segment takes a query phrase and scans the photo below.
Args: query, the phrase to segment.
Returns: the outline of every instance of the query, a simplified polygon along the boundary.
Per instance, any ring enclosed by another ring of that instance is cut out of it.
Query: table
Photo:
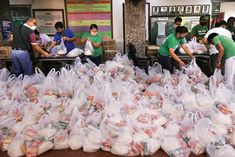
[[[67,64],[73,64],[77,57],[70,57],[62,56],[58,56],[56,57],[46,57],[48,58],[43,57],[39,57],[35,58],[35,67],[39,67],[46,75],[52,68],[55,68],[58,72],[59,69]],[[1,61],[5,62],[6,67],[10,72],[11,70],[11,59],[9,58],[5,58],[7,59],[1,59]],[[82,63],[85,63],[87,58],[89,58],[89,56],[82,55],[78,56],[80,57]]]

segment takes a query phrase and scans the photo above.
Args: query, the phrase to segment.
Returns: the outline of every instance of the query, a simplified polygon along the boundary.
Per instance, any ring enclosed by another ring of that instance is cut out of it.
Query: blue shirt
[[[68,52],[74,49],[75,47],[75,45],[73,41],[66,41],[64,42],[67,49],[67,53]],[[69,29],[65,29],[64,32],[64,36],[69,38],[73,38],[74,36],[73,32]],[[61,38],[62,38],[61,34],[57,32],[54,36],[54,41],[57,42],[61,42]]]

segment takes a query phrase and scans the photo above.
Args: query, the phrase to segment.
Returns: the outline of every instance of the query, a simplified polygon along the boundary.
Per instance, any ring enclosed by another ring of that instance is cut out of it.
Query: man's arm
[[[170,48],[169,49],[170,54],[173,58],[173,59],[179,63],[181,67],[186,65],[185,64],[174,52],[174,49]]]
[[[221,66],[222,68],[221,63],[224,53],[224,49],[221,43],[218,43],[216,46],[219,52],[218,55],[216,67],[219,68],[221,68]]]
[[[40,53],[41,54],[45,57],[49,57],[50,55],[45,51],[40,48],[42,47],[40,47],[36,44],[32,44],[33,49]]]
[[[188,48],[186,44],[183,44],[181,45],[184,50],[191,58],[195,58],[192,54],[192,53],[189,48]]]

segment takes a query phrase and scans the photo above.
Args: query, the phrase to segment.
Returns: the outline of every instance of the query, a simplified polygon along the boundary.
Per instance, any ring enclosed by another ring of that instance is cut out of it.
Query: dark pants
[[[210,62],[211,64],[210,63],[211,69],[211,75],[213,75],[216,65],[217,61],[218,53],[210,55]]]
[[[165,69],[171,72],[172,74],[173,72],[173,70],[171,62],[171,57],[167,56],[164,56],[159,54],[159,62],[161,65],[163,70],[164,69]]]
[[[34,72],[32,62],[30,58],[30,56],[28,52],[23,50],[14,50],[14,48],[11,52],[12,69],[13,74],[15,74],[17,76],[21,75],[19,74],[28,75],[32,75]]]
[[[102,55],[99,56],[95,57],[91,57],[91,61],[97,65],[98,66],[100,66],[98,65],[102,63]]]

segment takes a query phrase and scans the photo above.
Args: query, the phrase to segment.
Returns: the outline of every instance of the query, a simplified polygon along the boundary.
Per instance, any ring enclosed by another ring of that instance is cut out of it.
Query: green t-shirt
[[[235,56],[235,42],[231,39],[227,37],[222,35],[217,35],[219,36],[214,37],[213,42],[216,47],[218,43],[221,43],[222,47],[223,45],[224,51],[224,58],[227,59],[231,57]]]
[[[173,25],[169,27],[167,31],[167,36],[175,33],[175,25]]]
[[[176,34],[175,33],[168,36],[167,37],[164,42],[160,47],[159,53],[162,55],[166,56],[170,56],[169,48],[171,48],[175,50],[179,45],[179,44],[183,44],[187,43],[185,38],[176,38]]]
[[[208,31],[208,30],[207,26],[203,26],[199,24],[197,25],[192,28],[191,35],[197,36],[196,37],[201,39],[205,36]]]
[[[86,32],[82,37],[82,39],[84,39],[88,37],[90,38],[90,40],[96,43],[97,43],[101,44],[102,42],[102,37],[100,33],[99,33],[95,36],[91,36],[89,32]],[[94,49],[93,57],[96,57],[102,55],[102,47],[101,46],[97,48],[95,47],[93,47]]]

